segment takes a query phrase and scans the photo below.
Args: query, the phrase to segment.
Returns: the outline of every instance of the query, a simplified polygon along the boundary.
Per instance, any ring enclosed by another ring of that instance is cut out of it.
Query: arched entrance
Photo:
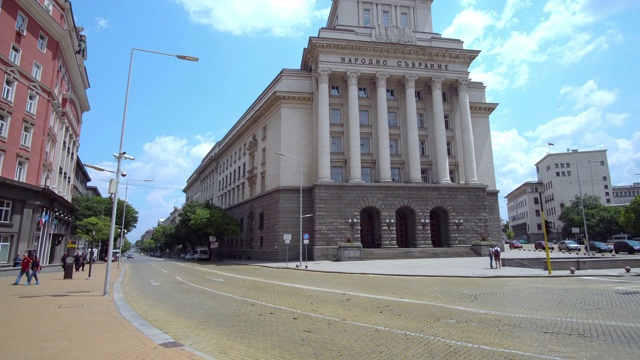
[[[381,242],[379,234],[379,215],[378,210],[374,208],[368,207],[363,209],[360,213],[360,237],[363,248],[377,248],[381,247]]]
[[[431,210],[429,217],[431,242],[433,247],[447,247],[449,246],[446,235],[447,231],[448,218],[448,214],[445,209],[439,207]]]
[[[415,212],[411,209],[407,207],[404,207],[397,210],[395,215],[396,225],[396,245],[400,248],[405,248],[414,247],[415,245],[411,239],[415,238],[414,234],[415,222]]]

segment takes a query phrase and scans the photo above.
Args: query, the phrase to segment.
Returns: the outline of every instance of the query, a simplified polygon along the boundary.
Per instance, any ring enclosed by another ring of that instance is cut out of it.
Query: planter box
[[[354,243],[352,244],[339,244],[337,251],[337,257],[338,261],[345,261],[362,260],[362,245],[358,243]]]

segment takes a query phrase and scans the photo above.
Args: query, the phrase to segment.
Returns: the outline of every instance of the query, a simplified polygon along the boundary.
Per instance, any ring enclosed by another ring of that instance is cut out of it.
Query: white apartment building
[[[304,238],[308,240],[309,259],[321,260],[332,257],[337,244],[349,236],[365,248],[470,248],[470,243],[486,235],[494,239],[500,239],[500,221],[490,131],[489,116],[498,104],[486,102],[484,84],[470,80],[468,69],[480,51],[464,49],[462,40],[444,38],[432,29],[431,0],[334,0],[326,27],[321,28],[317,37],[311,37],[303,54],[300,69],[284,69],[262,93],[232,128],[210,151],[189,179],[184,191],[188,200],[207,201],[225,209],[239,220],[242,232],[237,237],[219,240],[221,257],[282,260],[288,255],[295,258]],[[286,248],[283,240],[288,233],[293,240]]]

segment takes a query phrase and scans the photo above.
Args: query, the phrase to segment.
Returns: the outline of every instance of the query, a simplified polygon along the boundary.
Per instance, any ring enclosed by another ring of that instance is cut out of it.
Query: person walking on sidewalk
[[[31,268],[31,278],[35,279],[35,285],[39,285],[39,280],[37,274],[41,269],[41,266],[38,257],[34,254],[32,259]],[[28,279],[28,284],[30,284],[31,279]]]
[[[501,262],[500,258],[501,254],[500,248],[496,245],[494,248],[494,259],[496,267],[496,269],[502,268],[501,267]]]
[[[25,253],[21,262],[21,269],[18,275],[14,284],[15,285],[19,285],[20,282],[23,275],[26,274],[27,276],[27,283],[24,284],[26,285],[30,285],[31,275],[30,276],[31,258],[27,255],[29,254]]]
[[[492,269],[494,268],[493,264],[494,256],[494,245],[490,245],[489,252],[488,257],[489,255],[490,264],[490,268]]]

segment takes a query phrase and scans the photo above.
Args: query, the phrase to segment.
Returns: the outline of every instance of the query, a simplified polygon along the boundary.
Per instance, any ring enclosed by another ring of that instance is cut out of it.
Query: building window
[[[332,152],[336,153],[344,151],[342,149],[342,138],[340,137],[332,137],[331,140],[331,152]]]
[[[358,96],[361,98],[368,98],[368,91],[366,87],[359,87],[358,92]]]
[[[452,129],[451,125],[450,118],[449,114],[444,114],[444,117],[445,129]]]
[[[391,127],[398,127],[397,114],[396,112],[388,112],[388,126]]]
[[[16,82],[11,79],[10,77],[6,76],[5,77],[5,81],[3,86],[2,97],[5,100],[12,102],[14,97],[15,89]]]
[[[427,156],[427,145],[426,140],[420,140],[419,143],[420,155],[423,156]]]
[[[556,172],[556,177],[560,177],[560,172]]]
[[[50,15],[52,14],[52,10],[53,6],[51,2],[51,0],[44,0],[44,4],[43,4],[47,11]]]
[[[536,217],[540,217],[541,215],[540,214],[540,210],[536,209],[535,212]]]
[[[406,28],[409,27],[408,16],[409,15],[405,12],[402,12],[401,15],[401,26],[402,28]]]
[[[447,155],[449,156],[453,156],[453,145],[452,141],[447,141]]]
[[[331,85],[330,94],[332,96],[340,96],[340,89],[338,85]]]
[[[386,95],[387,99],[395,99],[395,89],[387,89],[386,91]]]
[[[418,128],[423,128],[425,127],[424,114],[422,113],[417,113],[417,122]]]
[[[561,176],[565,177],[566,176],[566,172],[564,171],[562,171],[561,174]]]
[[[0,114],[0,138],[6,139],[8,134],[9,124],[10,118],[9,116],[4,114]]]
[[[390,23],[390,12],[387,10],[383,10],[382,15],[382,22],[384,27],[389,27]]]
[[[364,25],[366,27],[370,27],[371,25],[371,9],[364,9],[363,15]]]
[[[331,109],[331,124],[341,124],[341,109]]]
[[[361,154],[371,154],[370,138],[365,138],[361,137],[360,140],[360,146]]]
[[[429,169],[421,169],[421,176],[422,182],[427,183],[429,183],[430,182],[429,177]]]
[[[571,176],[571,174],[572,176],[571,171],[567,171],[567,176]]]
[[[451,182],[455,184],[457,183],[457,171],[454,169],[450,169],[449,172],[449,177]]]
[[[442,94],[442,99],[444,103],[448,102],[448,96],[447,92],[443,91]]]
[[[47,36],[42,33],[40,33],[38,38],[37,45],[37,46],[41,51],[45,52],[46,50],[47,43],[48,39]]]
[[[11,241],[13,236],[12,234],[2,234],[4,235],[0,235],[0,263],[8,263],[10,257],[9,253]]]
[[[24,122],[23,126],[21,140],[21,144],[20,142],[21,147],[23,147],[30,148],[31,144],[32,137],[33,131],[33,127],[29,124]]]
[[[366,110],[360,110],[359,113],[359,121],[360,125],[366,125],[366,126],[370,125],[369,118],[369,112]]]
[[[27,113],[31,114],[35,114],[36,112],[38,97],[34,92],[29,92],[27,99],[26,105],[26,109]]]
[[[605,192],[605,196],[610,196],[610,194],[607,190],[607,192]]]
[[[389,150],[391,155],[395,155],[399,154],[399,144],[398,146],[399,140],[397,139],[390,139],[389,142]]]
[[[539,204],[539,200],[538,197],[535,197],[534,200],[534,204],[537,205]]]
[[[16,21],[16,25],[15,27],[17,31],[23,35],[27,34],[26,33],[27,22],[27,18],[21,13],[18,13]]]
[[[261,230],[264,228],[264,214],[262,211],[259,215],[259,222],[258,229]]]
[[[0,222],[4,223],[8,223],[10,221],[11,209],[12,204],[11,201],[1,200],[0,201]]]
[[[372,168],[368,167],[362,167],[361,170],[361,176],[362,180],[366,183],[372,183],[373,181],[372,172]]]
[[[400,183],[401,181],[401,173],[400,168],[391,167],[391,177],[392,181],[396,183]]]
[[[0,151],[0,168],[1,170],[3,166],[4,156],[5,158],[5,153],[2,151]]]
[[[34,62],[32,72],[32,76],[38,80],[39,82],[41,79],[42,69],[42,65],[36,62]]]
[[[331,177],[334,182],[343,182],[343,168],[339,166],[332,166],[331,169]]]
[[[27,166],[28,164],[27,160],[23,159],[18,159],[16,166],[15,179],[14,177],[15,180],[24,182],[26,179]]]
[[[604,189],[608,189],[608,185],[604,185]]]
[[[13,44],[12,45],[10,51],[10,60],[17,65],[19,65],[20,61],[21,50],[17,45]]]
[[[415,99],[418,101],[422,101],[423,99],[422,95],[422,91],[420,90],[415,90],[414,95],[415,93]]]
[[[559,165],[560,164],[556,163],[554,164],[556,169],[559,169]]]
[[[607,181],[607,176],[604,176],[602,177],[603,181]]]

